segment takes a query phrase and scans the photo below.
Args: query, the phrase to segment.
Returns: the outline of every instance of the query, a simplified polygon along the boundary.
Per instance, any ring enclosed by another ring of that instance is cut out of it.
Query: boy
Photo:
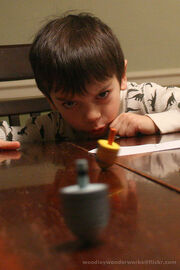
[[[127,82],[126,73],[127,62],[124,58],[119,42],[108,26],[92,15],[82,13],[77,15],[69,15],[55,19],[47,23],[39,32],[35,38],[30,53],[30,60],[34,73],[36,82],[38,87],[46,97],[51,105],[53,112],[36,118],[29,119],[24,128],[17,128],[9,127],[5,121],[1,124],[0,131],[0,149],[15,149],[19,147],[21,142],[31,142],[60,140],[84,140],[101,138],[107,135],[109,127],[113,127],[117,129],[117,134],[121,136],[134,136],[138,134],[150,134],[175,132],[180,131],[180,89],[176,87],[162,87],[153,83],[146,83],[139,85]],[[12,140],[15,142],[6,142]]]

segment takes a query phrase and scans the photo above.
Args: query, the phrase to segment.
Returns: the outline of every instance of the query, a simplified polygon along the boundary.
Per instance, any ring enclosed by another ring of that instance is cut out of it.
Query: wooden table
[[[0,153],[1,162],[0,171],[0,270],[43,270],[118,269],[180,269],[180,250],[179,246],[180,234],[180,197],[179,193],[125,168],[126,166],[151,175],[150,162],[141,162],[153,154],[131,156],[118,158],[116,163],[108,171],[101,171],[96,162],[94,156],[89,154],[87,150],[96,146],[94,142],[76,145],[69,143],[38,145],[26,145],[20,152]],[[59,188],[76,183],[75,160],[78,158],[87,158],[89,163],[89,174],[92,183],[103,182],[109,184],[109,194],[111,210],[109,223],[102,236],[102,240],[95,246],[83,246],[67,228],[62,215],[61,201],[59,197]],[[118,140],[121,145],[125,145],[157,142],[163,137],[157,136],[147,136],[136,138]],[[170,176],[170,183],[176,186],[180,179],[180,175],[175,172],[176,181]],[[180,133],[173,136],[162,136],[167,140],[180,137]],[[180,150],[174,150],[173,153],[180,157]],[[169,178],[167,174],[162,180],[167,182]],[[14,159],[8,160],[9,156]],[[171,155],[167,151],[167,156]]]

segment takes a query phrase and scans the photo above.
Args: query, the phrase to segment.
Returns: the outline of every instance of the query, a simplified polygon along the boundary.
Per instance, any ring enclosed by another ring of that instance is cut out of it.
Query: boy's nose
[[[85,113],[86,118],[88,122],[96,122],[101,116],[101,112],[96,108],[94,108],[88,109],[88,107]]]

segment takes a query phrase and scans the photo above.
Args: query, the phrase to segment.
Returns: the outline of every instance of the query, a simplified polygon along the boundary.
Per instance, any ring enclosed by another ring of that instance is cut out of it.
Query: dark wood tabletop
[[[179,185],[179,176],[177,172],[178,159],[173,159],[177,166],[173,167],[170,172],[171,177],[174,169],[176,179],[169,177],[168,162],[164,168],[160,168],[161,161],[157,166],[158,175],[151,165],[148,156],[153,156],[149,153],[135,156],[118,157],[116,163],[106,171],[102,171],[97,164],[94,155],[88,153],[88,150],[96,146],[95,142],[77,145],[70,143],[66,143],[39,145],[25,145],[19,152],[0,152],[0,265],[1,270],[44,270],[117,269],[180,269],[180,250],[179,246],[180,232],[180,197],[179,193],[155,182],[133,171],[134,168],[141,172],[152,173],[165,182],[169,181],[175,186]],[[75,159],[86,158],[89,164],[89,176],[92,183],[106,183],[109,187],[110,215],[109,223],[102,233],[101,240],[94,245],[84,245],[77,239],[67,227],[63,217],[61,199],[58,191],[63,187],[76,183]],[[121,145],[141,144],[161,141],[162,136],[145,136],[140,138],[119,139]],[[162,159],[160,151],[156,156],[156,160],[166,160],[164,152]],[[173,137],[163,137],[166,140],[180,137],[175,133]],[[167,150],[167,157],[180,153],[174,150],[171,155]]]
[[[175,190],[180,193],[180,149],[176,149],[172,150],[168,150],[159,152],[153,152],[127,156],[118,157],[117,163],[123,167],[144,176],[149,179],[163,185],[165,185],[171,189]],[[128,140],[122,139],[119,141],[120,145],[124,144],[126,145],[151,144],[162,143],[176,140],[180,140],[180,133],[175,133],[173,134],[169,134],[161,136],[145,136],[137,138],[132,138]]]

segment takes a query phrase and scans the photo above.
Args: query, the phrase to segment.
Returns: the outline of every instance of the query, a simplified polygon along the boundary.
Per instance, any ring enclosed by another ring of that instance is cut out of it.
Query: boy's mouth
[[[96,128],[92,129],[90,132],[90,134],[95,135],[103,135],[107,129],[107,126],[102,126],[104,127]]]

